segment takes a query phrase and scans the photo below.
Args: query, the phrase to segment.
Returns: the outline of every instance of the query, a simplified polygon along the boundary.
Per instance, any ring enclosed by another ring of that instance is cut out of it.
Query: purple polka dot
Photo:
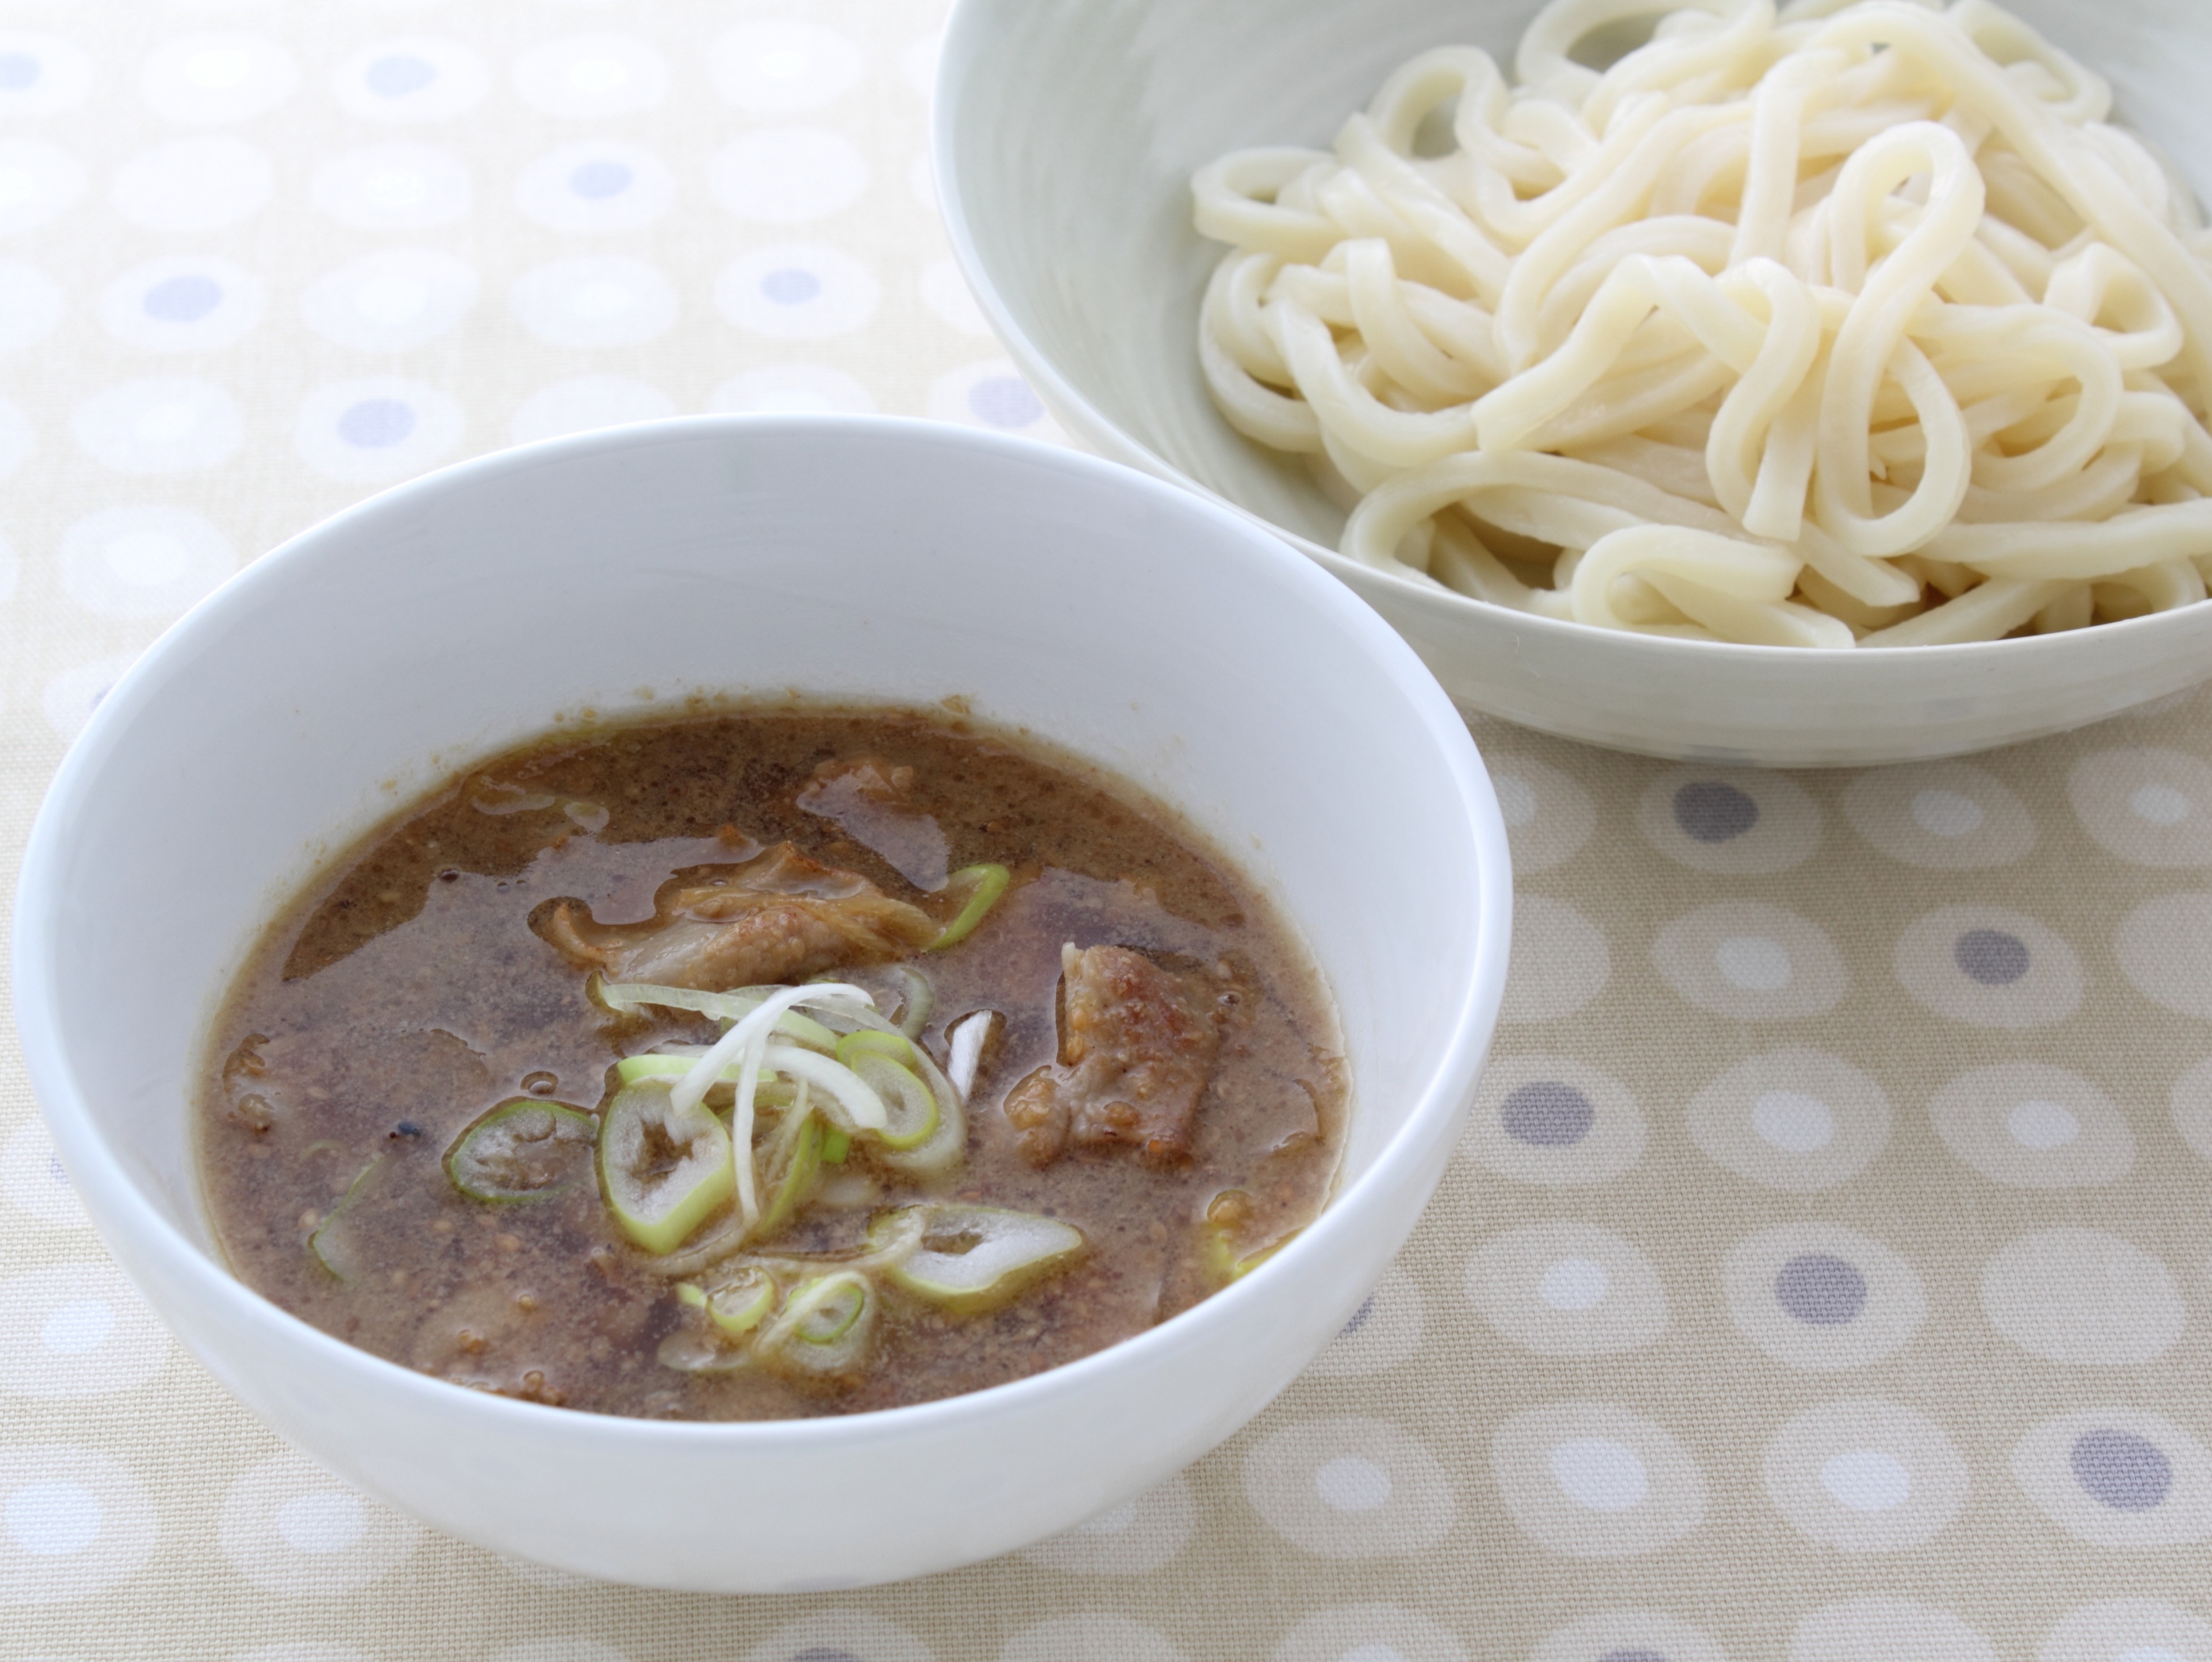
[[[367,67],[363,78],[369,89],[380,97],[399,98],[421,91],[438,78],[434,66],[422,58],[410,54],[396,54],[376,59]]]
[[[1583,1092],[1561,1081],[1534,1081],[1518,1087],[1506,1096],[1500,1111],[1501,1122],[1508,1134],[1523,1144],[1544,1148],[1566,1148],[1578,1143],[1587,1135],[1595,1120],[1595,1109]]]
[[[1370,1295],[1360,1306],[1340,1330],[1340,1336],[1350,1336],[1359,1331],[1368,1321],[1372,1312],[1374,1300]]]
[[[787,1662],[861,1662],[861,1659],[842,1647],[818,1646],[810,1646],[792,1654]]]
[[[968,402],[971,411],[982,422],[994,426],[1012,429],[1030,425],[1044,415],[1042,405],[1029,386],[1017,376],[993,376],[979,381],[969,391]]]
[[[1719,843],[1732,840],[1753,829],[1760,815],[1757,803],[1749,794],[1736,787],[1719,782],[1702,781],[1684,784],[1674,794],[1673,812],[1676,824],[1685,835],[1703,843]]]
[[[1954,959],[1960,971],[1978,983],[1986,986],[2007,986],[2022,978],[2030,968],[2030,953],[2025,943],[2010,933],[1988,928],[1974,928],[1960,935],[1954,946]]]
[[[142,309],[149,317],[164,322],[192,323],[204,318],[220,304],[222,297],[222,287],[213,279],[202,275],[188,274],[166,278],[146,291],[141,301]]]
[[[1668,1662],[1668,1659],[1661,1652],[1644,1647],[1612,1649],[1598,1659],[1598,1662]]]
[[[36,84],[42,76],[42,66],[36,57],[20,52],[0,52],[0,90],[11,91],[26,89]]]
[[[2109,1508],[2131,1513],[2147,1512],[2161,1505],[2172,1488],[2172,1463],[2157,1446],[2138,1434],[2106,1428],[2086,1433],[2075,1440],[2069,1452],[2069,1464],[2076,1482],[2086,1493]]]
[[[406,404],[390,399],[369,399],[356,404],[344,411],[337,422],[337,433],[346,442],[363,448],[383,448],[402,442],[412,433],[416,424],[416,414]]]
[[[620,194],[629,187],[634,179],[633,170],[627,164],[610,160],[596,160],[579,165],[569,175],[568,186],[576,196],[592,200],[603,200]]]
[[[1868,1300],[1868,1288],[1864,1275],[1850,1263],[1825,1252],[1802,1253],[1787,1261],[1776,1277],[1773,1294],[1778,1303],[1796,1319],[1813,1326],[1841,1326],[1859,1317]]]
[[[822,282],[814,273],[797,268],[783,268],[769,273],[761,279],[760,292],[769,301],[779,305],[795,306],[812,301],[822,292]]]

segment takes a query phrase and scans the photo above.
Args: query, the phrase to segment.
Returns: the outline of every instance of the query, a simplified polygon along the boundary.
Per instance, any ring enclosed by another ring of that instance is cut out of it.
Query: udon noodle
[[[1648,0],[1553,0],[1527,28],[1509,81],[1483,51],[1446,47],[1402,65],[1326,152],[1273,147],[1232,153],[1194,177],[1198,228],[1232,247],[1207,287],[1199,338],[1204,374],[1227,420],[1257,441],[1304,456],[1351,513],[1342,551],[1365,563],[1494,604],[1602,627],[1748,643],[1830,648],[1960,642],[2079,627],[2202,601],[2212,568],[2212,242],[2191,192],[2141,140],[2110,123],[2108,84],[1987,0],[1933,8],[1901,0],[1692,0],[1601,74],[1570,54],[1656,7]]]

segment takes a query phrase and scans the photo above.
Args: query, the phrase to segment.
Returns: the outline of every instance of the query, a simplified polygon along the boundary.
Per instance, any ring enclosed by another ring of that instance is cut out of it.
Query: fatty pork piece
[[[615,928],[596,925],[583,905],[562,899],[540,923],[542,936],[579,967],[599,970],[616,982],[642,982],[709,990],[799,981],[832,967],[893,961],[924,947],[939,933],[939,922],[916,907],[888,896],[857,874],[820,864],[785,842],[747,863],[662,894],[651,922]]]
[[[1059,1157],[1071,1140],[1077,1148],[1137,1147],[1147,1164],[1170,1165],[1188,1155],[1194,1113],[1220,1049],[1214,996],[1198,975],[1170,971],[1123,947],[1101,946],[1079,950],[1072,943],[1062,947],[1059,1063],[1036,1070],[1010,1091],[1003,1110],[1029,1162],[1041,1167]]]

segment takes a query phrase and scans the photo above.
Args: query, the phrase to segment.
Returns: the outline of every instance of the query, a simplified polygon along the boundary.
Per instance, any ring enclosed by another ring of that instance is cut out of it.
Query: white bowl
[[[65,760],[35,825],[19,890],[15,964],[18,1019],[33,1082],[64,1161],[115,1256],[191,1351],[277,1432],[370,1493],[481,1546],[609,1580],[697,1591],[794,1590],[869,1583],[962,1565],[1043,1537],[1125,1499],[1214,1446],[1268,1402],[1346,1320],[1405,1239],[1459,1135],[1498,1007],[1508,950],[1509,862],[1499,811],[1463,725],[1411,652],[1346,591],[1240,518],[1122,468],[1049,447],[940,427],[875,419],[731,417],[662,423],[507,453],[402,486],[305,533],[243,573],[160,640],[107,697]],[[952,695],[1121,772],[1182,809],[1278,895],[1334,993],[1350,1058],[1355,1111],[1339,1194],[1316,1224],[1273,1262],[1193,1312],[1071,1367],[960,1398],[841,1419],[742,1425],[653,1423],[504,1401],[420,1375],[313,1330],[236,1282],[210,1253],[186,1133],[204,1028],[231,973],[271,911],[323,857],[448,771],[547,728],[556,711],[672,705],[696,690],[775,695],[790,687],[837,699],[923,703]]]
[[[939,59],[935,134],[939,189],[955,249],[987,318],[1063,425],[1104,454],[1231,504],[1267,523],[1356,589],[1410,640],[1454,698],[1468,707],[1563,735],[1663,756],[1790,765],[1863,764],[1956,753],[2069,729],[2212,675],[2212,604],[2057,636],[1954,647],[1820,653],[1639,636],[1539,618],[1419,587],[1335,553],[1345,518],[1297,466],[1243,438],[1216,413],[1198,371],[1194,345],[1199,297],[1221,250],[1190,226],[1189,174],[1228,150],[1266,143],[1328,147],[1339,126],[1404,59],[1441,43],[1471,40],[1507,64],[1534,0],[959,0]],[[2212,16],[2199,0],[2007,0],[2014,9],[2115,82],[2122,114],[2212,184]]]

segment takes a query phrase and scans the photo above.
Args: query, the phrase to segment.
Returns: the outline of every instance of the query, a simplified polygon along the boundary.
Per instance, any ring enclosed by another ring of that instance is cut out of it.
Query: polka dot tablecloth
[[[602,1586],[459,1545],[355,1494],[260,1430],[180,1353],[101,1252],[40,1126],[10,1041],[0,1079],[0,1661],[494,1662],[2212,1662],[2212,697],[2188,696],[2070,737],[1961,763],[1797,776],[1668,766],[1477,723],[1512,830],[1521,907],[1504,1021],[1474,1123],[1411,1247],[1355,1321],[1283,1398],[1216,1455],[1127,1505],[1009,1559],[907,1586],[811,1598],[715,1599]],[[945,252],[924,161],[937,0],[10,0],[0,10],[0,821],[11,864],[60,752],[131,657],[247,557],[383,484],[508,443],[686,410],[881,410],[1058,437],[983,327]]]

